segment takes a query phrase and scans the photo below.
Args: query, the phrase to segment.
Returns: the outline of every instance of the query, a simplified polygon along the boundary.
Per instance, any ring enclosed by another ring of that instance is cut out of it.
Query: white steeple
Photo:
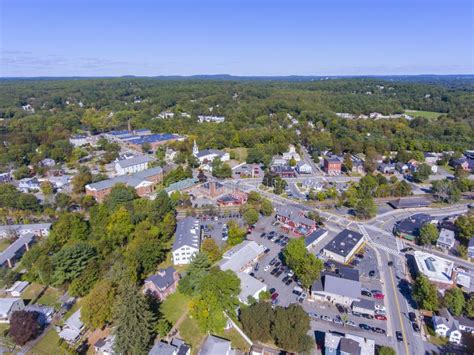
[[[199,151],[198,147],[195,140],[194,139],[193,151],[193,155],[196,156],[198,155]]]

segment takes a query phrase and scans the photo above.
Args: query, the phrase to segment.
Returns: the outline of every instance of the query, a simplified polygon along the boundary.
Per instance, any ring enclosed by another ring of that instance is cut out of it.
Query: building
[[[404,173],[408,172],[409,168],[410,167],[406,164],[402,162],[397,162],[396,165],[396,170],[400,173],[404,174]]]
[[[409,217],[402,220],[396,222],[393,229],[393,233],[398,237],[413,241],[419,236],[420,230],[423,226],[423,225],[427,223],[431,223],[432,219],[430,215],[424,214],[415,214]]]
[[[241,291],[238,297],[241,302],[245,304],[249,304],[249,297],[251,297],[258,301],[260,293],[267,290],[266,284],[244,272],[238,272],[236,275],[238,276],[241,282],[240,287]]]
[[[163,190],[169,194],[170,196],[173,192],[180,191],[185,191],[191,189],[198,181],[197,179],[193,178],[189,178],[171,184]]]
[[[58,336],[70,344],[76,343],[79,339],[84,329],[84,325],[80,318],[80,314],[81,310],[79,309],[68,318],[63,326],[59,328]]]
[[[74,135],[69,138],[69,143],[75,147],[79,147],[87,145],[88,143],[87,135],[83,135],[77,134],[79,135]]]
[[[333,238],[323,249],[323,255],[336,261],[342,263],[347,263],[351,258],[356,251],[363,245],[364,241],[364,236],[357,232],[351,230],[345,229]]]
[[[161,167],[156,167],[135,173],[131,175],[123,175],[86,185],[86,194],[94,197],[98,202],[102,202],[110,193],[116,184],[122,184],[134,188],[138,196],[142,197],[154,193],[156,186],[163,180],[163,171]]]
[[[241,272],[245,272],[249,271],[255,262],[264,254],[265,248],[263,245],[257,244],[256,242],[247,240],[225,252],[222,259],[219,263],[220,268],[225,271],[226,270],[231,270],[236,273]]]
[[[414,252],[414,256],[416,264],[417,271],[422,274],[426,276],[431,282],[436,284],[440,288],[448,288],[452,286],[454,282],[453,278],[454,274],[453,275],[454,264],[453,262],[435,255],[416,250]]]
[[[0,267],[7,267],[11,268],[15,266],[15,261],[19,259],[25,252],[29,250],[30,246],[35,242],[36,237],[33,233],[28,233],[21,236],[8,246],[4,251],[0,253]]]
[[[461,169],[465,171],[469,171],[469,162],[467,158],[463,156],[463,157],[456,159],[451,160],[450,165],[455,169]]]
[[[116,354],[114,350],[113,350],[115,342],[115,337],[116,336],[112,335],[107,336],[107,337],[99,339],[94,345],[94,350],[96,355],[114,355]]]
[[[223,116],[218,116],[198,115],[198,121],[199,123],[210,122],[217,123],[221,123],[225,121],[225,117]]]
[[[365,171],[364,164],[364,160],[359,157],[355,155],[351,155],[350,158],[352,162],[352,167],[351,171],[352,173],[363,174]]]
[[[35,177],[31,177],[33,178],[26,178],[19,180],[18,189],[23,192],[38,191],[40,190],[40,184],[39,180]]]
[[[288,162],[291,160],[293,160],[297,162],[297,163],[301,161],[301,157],[300,156],[296,151],[296,149],[294,145],[291,144],[290,143],[288,152],[284,152],[282,155],[282,159]]]
[[[306,248],[308,250],[312,249],[318,242],[322,240],[328,235],[328,231],[327,230],[322,228],[318,228],[310,234],[304,239]]]
[[[334,156],[328,156],[324,157],[323,162],[323,167],[325,172],[330,175],[338,175],[341,173],[342,165],[342,161],[338,156],[332,155]]]
[[[288,231],[296,234],[300,236],[306,236],[310,234],[317,229],[317,223],[313,220],[306,217],[303,210],[295,207],[289,206],[283,206],[278,208],[275,217],[277,221],[281,224],[282,228]]]
[[[453,317],[458,321],[459,325],[459,330],[461,330],[463,332],[474,334],[474,320],[469,318],[463,317]]]
[[[9,323],[13,312],[22,310],[25,306],[23,300],[20,298],[0,298],[0,323]]]
[[[169,267],[165,269],[160,269],[157,273],[147,278],[144,282],[144,293],[150,293],[161,301],[163,301],[168,295],[172,293],[176,290],[179,279],[179,274],[173,267]]]
[[[469,258],[474,258],[474,238],[472,238],[469,240],[468,247],[468,254]]]
[[[329,355],[375,355],[375,341],[371,339],[364,338],[359,336],[348,334],[344,334],[337,332],[325,332],[324,354]]]
[[[233,206],[239,206],[245,204],[248,196],[245,192],[237,191],[236,192],[227,194],[224,195],[219,197],[216,201],[218,206],[224,207]]]
[[[5,172],[7,173],[0,173],[0,184],[9,183],[13,180],[10,172]]]
[[[230,340],[225,339],[212,335],[208,335],[206,339],[202,345],[200,351],[199,349],[198,355],[233,355],[236,353],[232,349]]]
[[[200,164],[211,163],[212,163],[214,159],[219,158],[223,162],[230,160],[230,157],[229,153],[220,150],[214,149],[208,149],[201,151],[199,151],[198,147],[195,141],[194,140],[193,151],[193,155],[199,160]]]
[[[40,161],[39,165],[43,167],[48,167],[50,168],[55,166],[56,165],[56,161],[53,159],[49,158],[45,158]]]
[[[323,272],[320,279],[314,282],[311,288],[311,298],[318,301],[329,302],[333,304],[340,304],[349,307],[353,304],[354,301],[359,301],[361,294],[361,284],[359,280],[359,274],[357,270],[344,267],[339,269],[338,273],[328,272]]]
[[[27,281],[16,281],[11,287],[6,290],[5,291],[11,295],[13,297],[20,297],[21,294],[24,290],[30,283]]]
[[[362,314],[366,314],[374,316],[375,314],[375,302],[372,300],[364,299],[360,298],[362,299],[357,300],[352,303],[352,310],[353,312],[357,312]]]
[[[388,204],[395,209],[417,208],[426,207],[430,206],[431,205],[431,201],[425,198],[401,198],[391,201],[389,201]]]
[[[40,324],[44,326],[51,323],[53,319],[53,317],[55,313],[55,309],[52,307],[39,304],[29,304],[22,310],[29,312],[36,312],[40,315],[39,316],[38,320]]]
[[[115,169],[117,174],[120,175],[131,174],[143,171],[149,168],[149,163],[153,160],[147,156],[143,155],[135,156],[127,159],[118,160],[115,164]]]
[[[442,228],[440,231],[436,245],[437,247],[449,250],[453,248],[455,243],[455,233],[454,231]]]
[[[187,217],[177,222],[175,237],[175,241],[172,248],[172,257],[174,265],[178,265],[189,264],[195,254],[199,252],[201,239],[201,229],[199,221],[192,217]]]
[[[444,308],[439,311],[439,315],[432,316],[433,327],[437,336],[448,338],[449,342],[454,343],[459,345],[461,341],[462,335],[460,328],[459,322],[452,316],[446,308]]]
[[[312,169],[311,165],[308,164],[302,161],[299,161],[296,166],[296,170],[297,170],[299,174],[312,174]]]
[[[40,237],[49,235],[49,232],[51,227],[51,223],[37,223],[35,224],[26,224],[6,225],[0,226],[0,238],[6,238],[14,236],[22,236],[28,234],[33,234]]]
[[[393,163],[388,163],[390,164],[384,163],[382,163],[378,165],[377,170],[383,174],[391,174],[395,173],[396,169],[396,165]]]
[[[270,167],[270,171],[274,174],[279,176],[282,178],[291,178],[296,177],[296,173],[294,169],[288,165],[273,165]]]
[[[167,133],[161,134],[154,134],[132,138],[124,140],[124,143],[131,148],[136,150],[142,153],[144,144],[150,144],[150,151],[156,151],[157,148],[161,146],[172,142],[179,141],[183,140],[183,137],[175,134]]]
[[[174,150],[168,147],[167,146],[165,153],[165,161],[169,163],[173,162],[177,155],[177,151]]]
[[[234,174],[238,177],[243,178],[255,178],[263,176],[263,172],[261,166],[258,164],[241,164],[232,168],[233,174]]]

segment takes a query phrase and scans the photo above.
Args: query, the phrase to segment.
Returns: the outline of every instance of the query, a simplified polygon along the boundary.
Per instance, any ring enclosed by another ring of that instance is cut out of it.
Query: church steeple
[[[194,139],[193,151],[193,155],[196,156],[198,155],[199,151],[198,147],[195,140]]]

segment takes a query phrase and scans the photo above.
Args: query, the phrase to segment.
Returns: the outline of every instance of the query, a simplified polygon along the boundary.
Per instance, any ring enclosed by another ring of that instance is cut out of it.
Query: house
[[[167,146],[165,153],[165,161],[169,163],[172,162],[173,162],[177,155],[177,152],[174,150],[168,147]]]
[[[419,236],[420,230],[423,226],[423,225],[427,223],[431,223],[432,219],[431,215],[423,214],[415,214],[411,216],[396,222],[393,229],[393,233],[398,237],[413,241]]]
[[[296,170],[297,170],[299,174],[312,174],[312,167],[308,164],[302,161],[299,161],[296,166]]]
[[[396,169],[396,165],[393,163],[382,163],[378,165],[377,170],[381,172],[383,174],[391,174],[395,173]]]
[[[225,117],[223,116],[214,116],[202,115],[198,115],[198,122],[201,123],[206,122],[221,123],[225,121]]]
[[[409,170],[409,166],[406,164],[402,162],[397,162],[395,166],[397,171],[400,173],[404,174],[405,173]]]
[[[231,270],[236,273],[249,271],[255,262],[264,254],[265,248],[263,245],[258,244],[254,241],[250,241],[246,240],[225,252],[219,265],[222,270]]]
[[[233,174],[234,174],[238,177],[243,178],[254,178],[262,176],[263,172],[261,166],[258,164],[241,164],[232,168]]]
[[[274,174],[279,176],[282,178],[292,178],[296,177],[296,175],[295,170],[291,167],[287,165],[273,165],[270,167],[270,171]]]
[[[469,240],[468,247],[468,254],[469,258],[474,258],[474,238],[472,238]]]
[[[195,254],[199,252],[201,239],[201,229],[199,221],[192,217],[187,217],[177,222],[175,237],[175,241],[172,248],[172,257],[174,265],[178,265],[189,264]]]
[[[168,295],[172,293],[176,290],[179,279],[179,274],[173,267],[169,267],[165,269],[160,269],[157,274],[155,274],[147,278],[144,283],[144,293],[148,293],[153,295],[161,301],[163,301]]]
[[[300,156],[296,151],[296,150],[295,146],[290,144],[288,152],[284,152],[282,155],[282,160],[283,158],[286,162],[290,162],[288,161],[293,160],[297,162],[297,163],[301,161],[301,157]]]
[[[352,310],[353,312],[357,312],[362,314],[366,314],[374,316],[375,314],[375,302],[372,300],[364,299],[362,298],[360,299],[352,302]]]
[[[39,304],[32,304],[32,305],[25,306],[24,311],[33,312],[37,312],[39,315],[39,319],[40,324],[45,325],[50,324],[52,321],[55,311],[56,310],[52,307]]]
[[[352,169],[351,171],[352,173],[363,174],[365,170],[364,167],[364,160],[359,157],[355,155],[351,155],[350,158],[352,162]]]
[[[426,164],[431,166],[432,165],[436,165],[437,162],[439,158],[439,154],[427,152],[423,154],[425,155],[424,156],[425,162]]]
[[[364,338],[359,336],[349,334],[345,334],[337,332],[326,332],[324,341],[324,354],[329,355],[375,355],[375,341],[371,339]]]
[[[104,338],[100,338],[94,345],[94,350],[96,355],[114,355],[116,354],[114,350],[113,349],[115,342],[115,337],[114,335],[110,335]]]
[[[25,306],[23,300],[20,298],[0,298],[0,323],[9,323],[13,312],[22,310]]]
[[[465,171],[469,171],[469,162],[467,158],[463,156],[463,157],[456,159],[451,160],[450,165],[455,169],[461,169]]]
[[[11,268],[15,266],[15,261],[20,258],[25,252],[29,250],[30,246],[35,242],[36,237],[33,233],[28,233],[21,236],[8,246],[4,251],[0,253],[0,267],[7,267]]]
[[[461,317],[453,317],[458,321],[459,325],[459,330],[461,330],[463,332],[474,334],[474,319],[463,317],[459,316]]]
[[[5,172],[7,173],[0,173],[0,184],[9,183],[13,180],[10,172]]]
[[[276,214],[275,218],[281,225],[283,229],[301,236],[306,236],[313,232],[318,227],[315,221],[306,217],[303,210],[292,206],[283,206],[278,208]]]
[[[127,159],[119,160],[115,163],[115,169],[117,174],[120,175],[131,174],[143,171],[149,168],[149,163],[153,160],[147,156],[143,155],[135,156]]]
[[[325,172],[330,175],[338,175],[341,173],[342,165],[342,161],[340,157],[334,155],[332,156],[328,156],[324,157],[323,162],[323,167]]]
[[[59,327],[59,331],[58,336],[70,344],[76,343],[79,339],[84,329],[84,325],[80,318],[80,308],[68,318],[63,326]]]
[[[270,347],[261,345],[253,344],[251,347],[249,355],[279,355],[281,351]]]
[[[322,240],[328,235],[328,231],[327,230],[322,228],[318,228],[306,237],[304,241],[305,241],[305,245],[307,250],[309,250],[313,248],[318,242]]]
[[[48,158],[46,158],[40,161],[40,166],[45,167],[54,167],[56,165],[56,161],[54,159]]]
[[[450,313],[445,307],[439,311],[439,315],[432,316],[433,327],[437,336],[448,338],[449,342],[454,343],[459,345],[461,341],[462,335],[460,328],[459,323]]]
[[[163,111],[159,114],[158,114],[157,118],[164,119],[169,119],[174,118],[175,114],[173,112],[167,111]]]
[[[193,149],[193,155],[198,159],[201,164],[210,163],[212,163],[214,159],[219,158],[223,162],[230,160],[230,156],[229,153],[220,150],[212,149],[208,149],[201,151],[199,151],[199,150],[195,140],[194,142]]]
[[[6,290],[5,291],[11,295],[13,297],[20,297],[20,296],[23,291],[30,283],[27,281],[16,281],[11,287]]]
[[[436,245],[437,247],[449,250],[453,248],[455,243],[455,235],[454,231],[446,229],[445,230],[444,228],[440,230],[438,238]]]
[[[157,184],[163,180],[163,171],[161,167],[155,167],[153,168],[138,172],[131,175],[123,175],[93,183],[85,186],[86,194],[94,197],[98,202],[102,202],[110,193],[116,184],[122,184],[134,188],[138,196],[142,197],[154,193]]]
[[[236,353],[232,349],[230,340],[225,339],[212,335],[208,335],[206,339],[202,345],[200,351],[199,349],[198,355],[233,355]]]
[[[431,205],[431,201],[425,198],[419,198],[413,197],[415,198],[401,198],[394,200],[388,202],[389,205],[395,209],[417,208],[423,207],[427,207]]]
[[[74,135],[69,138],[69,143],[75,147],[79,147],[84,146],[88,144],[88,140],[86,135],[82,135],[78,134],[79,135]]]
[[[249,304],[249,296],[258,301],[260,293],[267,290],[266,284],[244,272],[238,272],[236,274],[240,280],[240,286],[241,290],[238,297],[241,302],[245,304]]]
[[[417,272],[422,274],[427,277],[429,281],[433,283],[440,289],[445,289],[451,287],[454,283],[454,275],[453,271],[454,267],[454,263],[452,261],[439,257],[435,255],[420,251],[416,250],[414,253],[414,257],[416,265]]]
[[[24,224],[6,225],[0,226],[0,238],[5,238],[15,236],[22,236],[26,234],[33,234],[39,237],[45,236],[49,235],[49,232],[51,228],[51,223],[38,223],[34,224]]]
[[[35,177],[31,177],[33,178],[26,178],[19,180],[18,189],[23,192],[38,191],[40,190],[40,184],[39,180]]]
[[[341,263],[347,263],[351,258],[354,253],[361,247],[364,242],[364,236],[357,232],[351,230],[345,229],[333,238],[323,249],[323,254],[327,257]]]
[[[344,267],[341,267],[337,273],[329,272],[323,272],[320,279],[314,282],[311,288],[311,298],[318,301],[329,302],[333,304],[340,304],[349,307],[355,301],[360,300],[361,294],[361,284],[359,280],[359,275],[358,270]]]

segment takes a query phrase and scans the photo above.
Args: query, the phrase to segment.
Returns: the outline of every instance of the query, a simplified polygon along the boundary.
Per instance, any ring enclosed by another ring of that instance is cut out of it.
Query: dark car
[[[416,322],[412,322],[412,326],[414,331],[416,332],[420,332],[420,328]]]
[[[403,336],[401,332],[400,331],[396,331],[396,336],[397,340],[401,342],[402,340],[403,342]]]
[[[271,275],[275,275],[278,271],[279,269],[278,268],[274,268],[270,273]]]
[[[360,325],[359,323],[359,328],[360,328],[364,330],[371,330],[371,327],[366,324],[361,323]]]
[[[372,293],[370,291],[366,291],[365,290],[361,291],[361,293],[363,296],[372,297]]]
[[[411,322],[415,322],[416,320],[416,314],[413,312],[409,312],[409,318]]]
[[[279,295],[279,294],[275,292],[275,294],[274,292],[271,296],[271,298],[273,301],[277,299]]]
[[[353,310],[352,315],[359,317],[363,316],[362,315],[362,314],[358,312],[354,312]]]
[[[286,276],[282,279],[283,284],[284,283],[286,283],[290,277],[288,275]]]
[[[273,266],[277,261],[277,260],[278,259],[274,258],[270,261],[269,265]]]
[[[356,254],[355,257],[359,259],[364,259],[364,255],[359,253],[360,254]]]
[[[266,234],[265,232],[263,233],[261,233],[260,237],[263,238],[267,235]]]
[[[388,266],[393,266],[393,262],[391,261],[389,261],[388,264]]]
[[[278,277],[276,278],[280,277],[283,272],[284,271],[280,270],[275,274],[275,277]]]
[[[268,254],[270,251],[269,247],[268,249],[267,247],[264,251],[265,254]]]
[[[411,247],[406,247],[402,249],[399,251],[404,252],[412,251],[415,250]]]
[[[337,310],[341,313],[345,313],[346,311],[346,310],[342,305],[338,304],[336,304],[336,306]]]
[[[281,263],[280,261],[277,261],[274,266],[276,267],[274,268],[276,268],[280,267]]]
[[[362,314],[363,317],[367,319],[373,319],[374,317],[372,315],[368,314]]]
[[[372,331],[379,334],[384,334],[386,333],[385,330],[377,327],[372,327]]]
[[[292,277],[291,279],[290,277],[285,283],[286,286],[292,285],[291,284],[293,281]]]
[[[369,277],[374,277],[375,275],[375,270],[371,270],[369,273]]]
[[[271,294],[275,293],[276,289],[274,288],[270,288],[269,291],[270,295]]]

